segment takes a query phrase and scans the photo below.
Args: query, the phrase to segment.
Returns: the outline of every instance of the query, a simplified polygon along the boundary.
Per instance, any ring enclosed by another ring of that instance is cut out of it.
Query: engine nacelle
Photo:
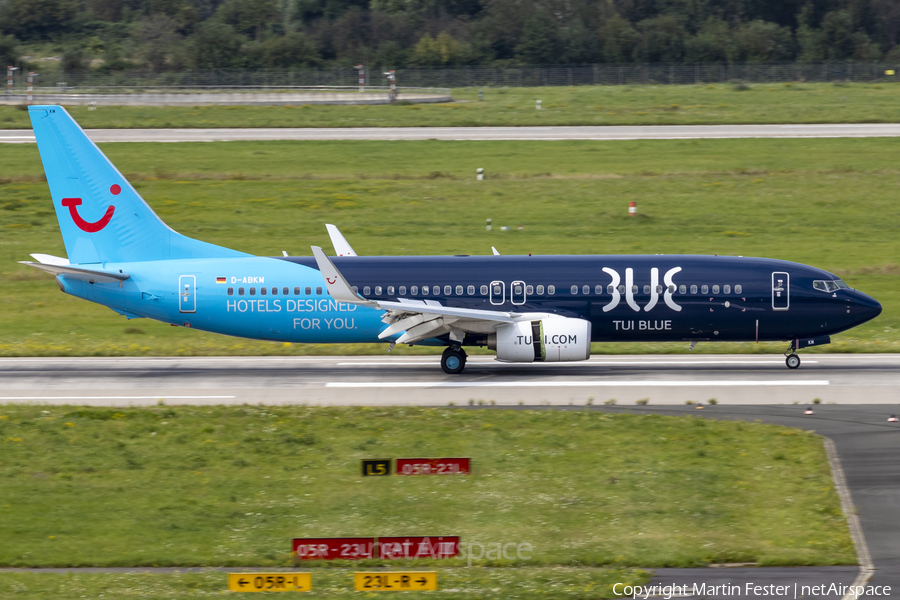
[[[498,360],[508,362],[557,362],[586,360],[590,358],[591,323],[587,320],[554,316],[549,316],[536,320],[527,320],[501,325],[496,332],[488,337],[488,348],[496,350]]]

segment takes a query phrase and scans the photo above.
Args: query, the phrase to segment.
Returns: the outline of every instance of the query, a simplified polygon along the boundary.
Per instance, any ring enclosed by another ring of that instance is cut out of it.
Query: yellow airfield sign
[[[354,590],[359,591],[432,591],[437,590],[437,572],[410,571],[412,572],[354,572]]]
[[[294,591],[299,592],[311,590],[311,573],[303,572],[278,572],[274,573],[228,573],[228,590],[236,592],[251,592]]]

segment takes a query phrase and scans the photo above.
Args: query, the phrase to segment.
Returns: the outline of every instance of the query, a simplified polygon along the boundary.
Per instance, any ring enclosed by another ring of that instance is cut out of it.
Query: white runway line
[[[208,395],[176,396],[161,394],[150,396],[101,396],[97,395],[91,396],[6,396],[0,397],[0,401],[11,400],[136,400],[159,399],[233,399],[237,397],[233,395]]]
[[[679,365],[785,365],[783,360],[726,360],[720,361],[686,360],[634,361],[613,361],[591,360],[584,361],[561,363],[526,363],[530,366],[542,364],[552,365],[552,367],[567,366],[603,365],[626,366]],[[351,362],[338,362],[337,366],[428,366],[440,364],[436,361],[361,361]],[[498,366],[520,366],[524,363],[508,363],[491,360],[473,360],[469,358],[469,364],[494,364]],[[819,361],[804,360],[802,364],[817,364]]]
[[[695,386],[712,387],[803,386],[829,386],[831,381],[825,380],[705,380],[639,381],[628,380],[616,381],[542,381],[530,380],[526,381],[506,381],[498,382],[484,381],[452,382],[448,381],[440,382],[330,382],[325,385],[326,388],[398,388],[443,387],[451,388],[468,387],[691,387]]]

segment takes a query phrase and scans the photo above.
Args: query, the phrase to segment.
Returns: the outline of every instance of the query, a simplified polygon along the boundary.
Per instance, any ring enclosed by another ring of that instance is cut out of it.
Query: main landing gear
[[[446,348],[442,356],[441,363],[441,367],[444,372],[448,374],[457,374],[463,371],[466,361],[467,356],[464,350],[459,345],[454,345]]]

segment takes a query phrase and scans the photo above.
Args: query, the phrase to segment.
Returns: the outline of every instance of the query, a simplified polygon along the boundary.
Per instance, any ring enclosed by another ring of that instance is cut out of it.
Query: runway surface
[[[817,397],[822,403],[894,405],[883,410],[900,414],[897,391],[900,387],[900,355],[802,354],[803,363],[798,370],[788,370],[781,355],[682,355],[596,356],[585,362],[522,364],[499,363],[489,356],[470,356],[464,373],[452,377],[441,372],[438,356],[385,356],[322,357],[96,358],[0,358],[0,401],[122,406],[156,404],[160,399],[172,404],[220,404],[401,405],[496,404],[558,405],[615,402],[630,405],[643,398],[653,405],[683,405],[687,400],[706,403],[713,397],[721,405],[812,404]]]
[[[772,125],[700,125],[678,126],[571,126],[549,127],[459,127],[359,128],[263,128],[229,129],[106,129],[88,130],[87,134],[94,142],[189,142],[272,140],[546,140],[612,140],[774,138],[900,137],[900,124],[776,124]],[[29,130],[0,130],[0,143],[25,143],[34,142],[33,132]]]

